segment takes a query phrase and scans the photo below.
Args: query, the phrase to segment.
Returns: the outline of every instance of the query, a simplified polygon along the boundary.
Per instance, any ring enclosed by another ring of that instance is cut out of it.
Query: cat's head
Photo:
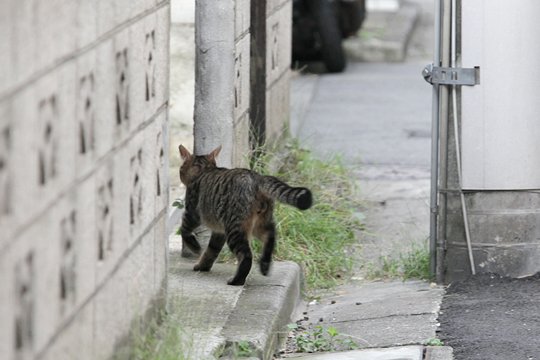
[[[180,155],[183,161],[179,171],[180,177],[181,182],[186,186],[203,172],[207,169],[217,167],[216,160],[218,155],[221,150],[221,145],[208,154],[206,155],[192,155],[183,145],[179,145],[179,149]]]

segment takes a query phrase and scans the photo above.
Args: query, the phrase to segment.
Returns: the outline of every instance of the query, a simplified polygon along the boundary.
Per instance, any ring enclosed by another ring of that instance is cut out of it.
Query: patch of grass
[[[413,245],[407,253],[394,257],[384,256],[379,259],[379,265],[371,264],[366,265],[368,278],[373,279],[400,278],[404,280],[412,279],[431,280],[432,276],[430,274],[430,258],[429,251],[426,246]]]
[[[284,156],[272,151],[264,151],[252,167],[259,173],[276,176],[293,186],[301,186],[309,188],[314,196],[314,205],[309,210],[301,211],[287,205],[277,204],[275,212],[278,234],[277,248],[275,254],[276,260],[289,260],[297,262],[303,267],[306,278],[307,290],[329,288],[336,285],[352,267],[352,258],[346,253],[355,240],[355,231],[362,229],[362,226],[353,213],[358,206],[353,179],[339,157],[335,157],[327,161],[318,160],[311,152],[300,147],[298,143],[294,141],[287,146]]]
[[[193,359],[192,353],[192,343],[189,335],[182,331],[181,324],[174,315],[178,309],[176,309],[168,313],[164,311],[156,318],[144,324],[144,327],[136,327],[131,336],[131,344],[129,352],[129,359],[136,360],[189,360]],[[180,307],[176,301],[172,301],[170,306]]]
[[[296,352],[305,353],[353,350],[358,348],[358,346],[354,340],[347,336],[340,334],[336,328],[332,326],[325,328],[319,325],[315,326],[311,330],[299,331],[297,324],[293,323],[288,325],[289,330],[295,331],[295,342]]]
[[[416,279],[429,280],[431,279],[430,268],[430,257],[429,250],[425,247],[417,246],[413,246],[410,252],[405,256],[401,258],[402,267],[403,271],[403,279]]]
[[[217,354],[217,358],[231,359],[254,358],[258,358],[260,357],[256,348],[253,344],[245,340],[235,342],[231,342],[227,344],[221,353]]]

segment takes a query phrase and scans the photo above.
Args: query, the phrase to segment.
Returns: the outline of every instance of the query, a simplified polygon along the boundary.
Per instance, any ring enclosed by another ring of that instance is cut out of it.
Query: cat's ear
[[[220,146],[215,149],[207,156],[209,160],[214,161],[216,161],[215,160],[219,154],[222,148],[221,144]]]
[[[179,145],[179,149],[180,155],[183,161],[185,161],[191,158],[191,154],[190,153],[183,145]]]

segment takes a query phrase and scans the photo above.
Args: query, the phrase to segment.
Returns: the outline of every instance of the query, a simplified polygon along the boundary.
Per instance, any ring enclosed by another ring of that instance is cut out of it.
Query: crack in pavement
[[[348,322],[365,321],[383,319],[397,317],[411,317],[415,316],[432,315],[437,315],[437,312],[423,312],[423,313],[401,314],[394,314],[383,316],[374,317],[366,318],[353,319],[336,321],[328,321],[333,324],[350,323]]]

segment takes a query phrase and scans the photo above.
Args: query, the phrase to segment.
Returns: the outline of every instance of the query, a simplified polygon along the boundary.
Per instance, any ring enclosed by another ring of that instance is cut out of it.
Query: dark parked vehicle
[[[365,0],[293,0],[293,48],[292,52],[293,62],[302,61],[313,61],[322,60],[329,72],[342,72],[347,64],[341,40],[355,34],[360,28],[366,16]]]

